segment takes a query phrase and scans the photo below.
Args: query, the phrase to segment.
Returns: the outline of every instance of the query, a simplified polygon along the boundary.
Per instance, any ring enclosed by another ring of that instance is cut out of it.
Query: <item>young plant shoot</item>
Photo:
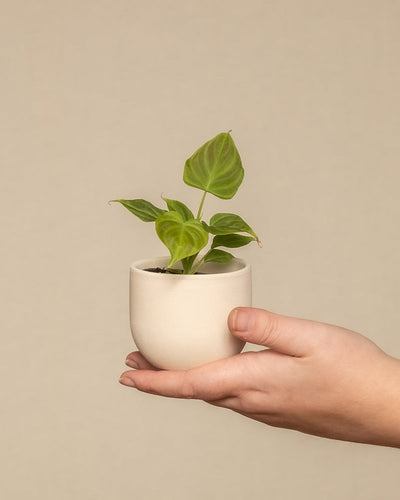
[[[155,228],[158,236],[168,249],[171,257],[166,271],[174,273],[193,274],[199,271],[203,264],[209,262],[225,264],[233,260],[233,255],[221,248],[236,248],[244,246],[253,241],[260,242],[254,230],[239,216],[231,213],[217,213],[206,223],[203,219],[203,208],[207,192],[221,199],[231,199],[236,193],[244,177],[244,171],[239,154],[230,133],[220,133],[202,146],[185,162],[183,178],[185,184],[204,191],[196,215],[182,202],[163,197],[167,209],[155,207],[152,203],[142,199],[126,200],[127,199],[111,200],[120,203],[144,222],[155,222]],[[210,249],[202,256],[198,254],[209,244],[210,234],[212,238]],[[181,262],[181,269],[172,269],[173,265]]]

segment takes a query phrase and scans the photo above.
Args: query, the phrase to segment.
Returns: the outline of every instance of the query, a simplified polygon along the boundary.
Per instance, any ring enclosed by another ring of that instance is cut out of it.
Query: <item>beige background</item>
[[[313,499],[389,500],[398,498],[400,459],[397,450],[331,441],[268,427],[199,402],[168,400],[138,393],[117,385],[126,353],[133,349],[128,322],[127,299],[128,266],[132,260],[165,252],[153,235],[153,229],[107,200],[118,197],[145,197],[157,203],[161,193],[198,205],[198,194],[180,183],[184,161],[200,144],[220,131],[232,130],[246,169],[246,179],[236,199],[228,202],[209,201],[206,210],[238,211],[262,235],[263,248],[248,248],[239,253],[253,262],[255,305],[278,312],[340,324],[364,333],[393,355],[400,357],[399,268],[400,2],[387,0],[269,0],[136,1],[132,0],[2,0],[0,17],[1,85],[1,305],[1,466],[0,497],[8,500],[213,499]]]

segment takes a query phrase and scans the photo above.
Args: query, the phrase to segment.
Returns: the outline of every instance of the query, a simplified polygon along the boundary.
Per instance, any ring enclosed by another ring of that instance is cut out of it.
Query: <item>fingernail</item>
[[[125,376],[122,376],[119,380],[119,382],[123,385],[130,387],[135,387],[133,380]]]
[[[245,332],[250,330],[252,321],[252,316],[247,312],[241,309],[237,309],[234,311],[233,322],[233,327],[235,331],[240,332]]]
[[[130,360],[128,357],[125,361],[125,364],[131,368],[136,369],[140,368],[139,367],[139,366],[136,361]]]

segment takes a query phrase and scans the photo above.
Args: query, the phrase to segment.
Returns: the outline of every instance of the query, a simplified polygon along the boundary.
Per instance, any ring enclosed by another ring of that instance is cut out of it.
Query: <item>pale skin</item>
[[[400,361],[388,355],[366,337],[346,329],[328,324],[282,316],[261,309],[249,308],[237,308],[229,314],[228,325],[232,334],[244,340],[268,348],[257,352],[246,352],[187,371],[166,371],[158,370],[148,363],[139,352],[130,353],[125,362],[132,369],[123,373],[120,380],[121,384],[149,393],[174,398],[199,399],[214,405],[232,410],[250,418],[272,426],[280,427],[328,438],[400,448]]]

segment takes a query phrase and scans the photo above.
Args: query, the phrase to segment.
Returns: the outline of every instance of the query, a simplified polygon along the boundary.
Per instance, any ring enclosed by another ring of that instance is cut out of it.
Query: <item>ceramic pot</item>
[[[148,268],[164,268],[168,263],[169,257],[162,257],[133,263],[130,268],[130,326],[135,344],[147,360],[155,366],[164,369],[188,369],[239,353],[245,344],[231,334],[227,326],[227,319],[231,310],[238,306],[251,306],[252,295],[251,274],[250,266],[240,259],[235,258],[229,264],[221,265],[209,263],[203,266],[199,275],[166,274],[147,271]]]

